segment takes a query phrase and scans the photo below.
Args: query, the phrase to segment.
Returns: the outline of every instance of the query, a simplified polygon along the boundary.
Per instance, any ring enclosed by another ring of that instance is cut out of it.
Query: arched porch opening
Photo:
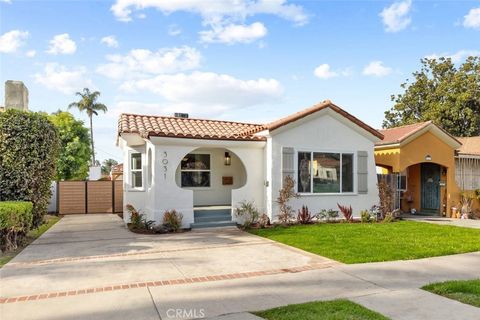
[[[402,180],[403,178],[402,188],[399,188],[400,194],[400,205],[403,212],[415,212],[416,214],[435,215],[447,215],[447,196],[448,192],[447,188],[448,172],[449,168],[439,163],[429,161],[425,161],[409,165],[402,172]]]
[[[217,147],[201,147],[195,149],[184,155],[177,167],[175,175],[175,180],[178,187],[185,190],[191,190],[193,194],[194,226],[212,226],[220,223],[232,223],[232,194],[234,190],[241,188],[246,184],[247,178],[247,171],[243,162],[236,154],[227,148]]]

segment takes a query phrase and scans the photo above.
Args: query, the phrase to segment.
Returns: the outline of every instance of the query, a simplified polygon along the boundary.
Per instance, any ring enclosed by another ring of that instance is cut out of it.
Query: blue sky
[[[319,1],[252,0],[192,1],[183,0],[51,1],[0,1],[0,80],[23,80],[30,90],[30,110],[53,112],[59,109],[65,110],[69,103],[76,100],[74,93],[86,86],[101,91],[101,101],[109,107],[109,113],[95,118],[94,129],[98,158],[122,158],[115,144],[117,117],[122,112],[171,115],[174,111],[187,112],[193,117],[211,118],[262,123],[284,116],[326,99],[331,100],[372,126],[380,128],[384,111],[391,107],[390,95],[401,92],[400,86],[420,65],[419,60],[423,57],[451,56],[458,63],[468,55],[480,55],[480,1]],[[73,111],[77,117],[86,120],[86,116]]]

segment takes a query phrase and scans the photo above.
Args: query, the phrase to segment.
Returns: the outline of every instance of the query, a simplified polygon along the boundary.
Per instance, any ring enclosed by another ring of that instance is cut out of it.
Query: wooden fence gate
[[[81,214],[104,213],[119,213],[123,212],[123,180],[114,180],[112,181],[64,181],[58,182],[58,198],[57,196],[59,214]]]

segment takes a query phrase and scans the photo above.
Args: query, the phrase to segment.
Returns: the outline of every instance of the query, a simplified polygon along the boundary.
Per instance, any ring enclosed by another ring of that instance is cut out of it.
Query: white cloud
[[[111,35],[103,37],[100,41],[103,45],[104,44],[109,47],[114,48],[118,48],[119,44],[115,36]]]
[[[10,4],[12,3],[11,0],[1,0],[1,2],[2,2]]]
[[[287,3],[287,0],[218,0],[214,1],[170,0],[118,0],[112,5],[111,10],[118,20],[123,21],[132,21],[131,13],[135,10],[143,10],[149,8],[154,8],[165,14],[169,14],[176,11],[181,11],[192,12],[201,15],[206,24],[225,22],[227,20],[232,21],[244,21],[245,18],[258,14],[269,14],[278,16],[291,21],[298,25],[302,25],[308,22],[308,17],[301,6]]]
[[[177,72],[195,69],[200,66],[201,56],[200,52],[193,48],[186,46],[174,48],[166,48],[153,52],[147,49],[133,49],[126,55],[108,55],[106,59],[110,62],[97,67],[97,73],[116,80],[127,78],[133,78],[144,77],[148,75],[152,75]]]
[[[231,24],[224,26],[212,26],[212,30],[206,30],[200,32],[200,40],[205,43],[224,43],[228,44],[241,43],[250,43],[265,36],[267,33],[267,29],[261,22],[256,22],[249,25],[235,24]]]
[[[461,62],[466,58],[469,56],[480,56],[480,51],[476,50],[460,50],[454,53],[447,53],[447,52],[439,54],[435,53],[425,56],[425,58],[432,59],[438,59],[441,57],[449,58],[453,61],[451,62],[457,63]]]
[[[241,108],[279,100],[283,92],[283,88],[277,80],[260,78],[255,80],[241,80],[229,75],[209,72],[194,72],[190,74],[181,73],[170,75],[161,75],[148,79],[129,81],[122,84],[121,89],[132,93],[143,91],[154,93],[164,98],[173,109],[190,111],[195,110],[198,112],[205,108],[209,112],[218,111],[222,111],[234,108]]]
[[[335,77],[339,76],[338,75],[338,73],[331,70],[330,65],[328,64],[322,64],[320,65],[314,69],[314,75],[319,78],[322,79],[327,79]]]
[[[175,24],[172,24],[168,26],[168,34],[171,36],[177,36],[181,34],[182,32],[181,28]]]
[[[36,56],[36,50],[30,50],[28,51],[27,51],[25,55],[29,58],[32,58]]]
[[[387,32],[397,32],[402,30],[406,28],[411,22],[411,18],[409,14],[410,13],[412,1],[410,0],[406,0],[404,1],[399,1],[394,3],[388,7],[384,8],[382,12],[379,14],[382,18],[383,23]]]
[[[0,52],[3,53],[12,53],[16,52],[19,48],[25,44],[26,40],[29,36],[29,32],[27,31],[16,30],[12,30],[8,32],[7,32],[0,36]]]
[[[480,7],[476,8],[473,8],[469,11],[467,15],[464,16],[463,26],[467,28],[479,29],[480,31]]]
[[[97,73],[109,78],[118,80],[128,78],[141,78],[150,75],[152,75],[190,70],[197,68],[200,64],[202,57],[199,51],[194,48],[186,46],[175,48],[165,48],[154,52],[147,49],[133,49],[126,55],[108,55],[106,59],[110,62],[97,67]]]
[[[368,76],[383,77],[388,75],[391,74],[392,70],[391,68],[384,65],[382,61],[371,61],[363,70],[363,74]]]
[[[47,63],[42,73],[36,73],[34,76],[35,81],[49,89],[59,91],[65,94],[70,94],[81,90],[85,87],[93,87],[92,81],[87,76],[87,69],[82,66],[69,69],[66,67],[57,63]]]
[[[76,44],[70,37],[68,33],[64,33],[64,34],[55,35],[52,40],[49,41],[50,45],[47,51],[47,53],[55,55],[62,54],[71,54],[75,53],[76,49],[77,49]]]

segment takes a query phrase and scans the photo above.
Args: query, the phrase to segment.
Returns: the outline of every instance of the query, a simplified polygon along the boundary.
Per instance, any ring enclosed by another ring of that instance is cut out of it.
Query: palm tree
[[[74,102],[69,104],[68,108],[77,108],[81,112],[85,111],[89,117],[90,123],[90,135],[91,139],[92,159],[92,165],[96,164],[94,147],[93,132],[93,115],[98,115],[98,111],[102,111],[105,113],[108,109],[104,104],[97,102],[97,98],[101,95],[99,91],[90,92],[89,88],[84,88],[82,92],[76,92],[76,95],[82,97],[78,102]]]

